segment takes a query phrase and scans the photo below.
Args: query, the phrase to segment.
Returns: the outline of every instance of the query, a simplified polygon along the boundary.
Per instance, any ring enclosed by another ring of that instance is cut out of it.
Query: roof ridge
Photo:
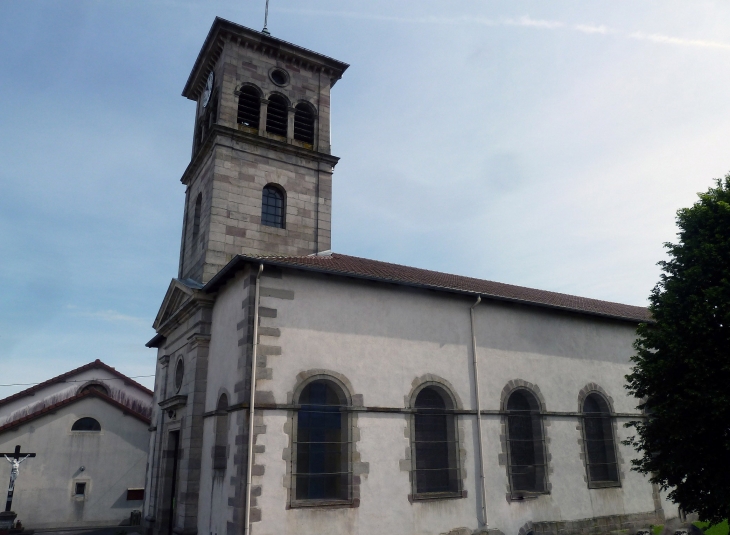
[[[0,406],[1,406],[16,400],[27,396],[47,386],[61,382],[68,377],[95,368],[103,369],[123,380],[132,386],[137,388],[150,395],[154,393],[134,380],[98,359],[96,360],[37,384],[0,400]]]

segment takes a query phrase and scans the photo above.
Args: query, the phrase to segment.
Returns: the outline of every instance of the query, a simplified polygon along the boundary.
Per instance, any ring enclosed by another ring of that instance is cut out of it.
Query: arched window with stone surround
[[[262,201],[261,224],[264,225],[279,228],[285,228],[285,196],[284,191],[280,186],[273,184],[269,184],[263,188],[262,195]]]
[[[261,100],[261,95],[254,87],[246,85],[241,88],[239,94],[237,120],[238,124],[258,130],[260,118]]]
[[[229,427],[228,400],[227,394],[223,393],[219,398],[216,408],[215,427],[215,442],[213,454],[213,469],[223,469],[227,468],[228,436]]]
[[[312,145],[314,142],[314,137],[315,115],[313,109],[308,103],[301,102],[295,106],[294,123],[294,130],[293,135],[294,139]]]
[[[412,437],[413,475],[414,498],[433,498],[460,495],[461,489],[461,480],[458,462],[458,447],[456,421],[453,411],[455,407],[451,398],[442,388],[430,384],[419,391],[413,404],[415,411],[413,418],[414,427]]]
[[[545,456],[544,435],[539,402],[533,393],[526,389],[519,388],[511,393],[506,403],[507,415],[508,471],[510,486],[513,497],[519,499],[530,493],[542,493],[547,491],[547,474]]]
[[[317,379],[306,385],[299,396],[297,402],[300,407],[296,415],[296,434],[294,442],[293,496],[295,501],[320,502],[346,501],[350,499],[351,475],[348,402],[345,394],[335,382],[325,379]]]
[[[283,96],[276,94],[272,94],[269,98],[267,108],[266,131],[279,136],[286,137],[288,128],[288,113],[289,103]]]
[[[584,440],[589,486],[596,487],[617,486],[619,482],[619,476],[613,432],[613,423],[610,408],[606,400],[596,392],[592,392],[584,399],[582,408]]]

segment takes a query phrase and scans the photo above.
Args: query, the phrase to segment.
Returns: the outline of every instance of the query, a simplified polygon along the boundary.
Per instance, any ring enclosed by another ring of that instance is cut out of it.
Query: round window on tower
[[[269,76],[273,83],[279,86],[286,86],[289,82],[289,74],[284,70],[279,68],[275,68],[270,71]]]

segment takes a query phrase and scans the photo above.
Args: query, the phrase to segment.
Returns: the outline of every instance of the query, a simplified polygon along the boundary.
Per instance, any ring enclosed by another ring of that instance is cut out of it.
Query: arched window
[[[197,239],[199,235],[200,229],[200,225],[202,202],[202,193],[199,193],[196,199],[194,208],[193,223],[193,248],[195,248]]]
[[[604,398],[596,393],[591,393],[585,398],[582,409],[583,413],[583,424],[589,486],[596,487],[613,486],[619,483],[619,477],[610,411],[608,404]]]
[[[546,491],[546,469],[543,432],[539,403],[533,394],[527,390],[519,389],[511,394],[507,402],[508,419],[507,433],[509,462],[508,471],[512,493],[515,498],[520,498],[526,493],[541,493]]]
[[[85,417],[75,421],[72,427],[72,431],[101,431],[101,427],[99,422],[95,419],[90,417]]]
[[[287,136],[288,118],[288,103],[285,98],[279,95],[273,94],[268,99],[266,126],[266,131],[270,133],[285,137]]]
[[[350,469],[348,412],[344,409],[348,402],[340,388],[330,380],[315,380],[307,385],[300,394],[298,403],[301,407],[297,414],[296,437],[294,444],[295,455],[294,482],[295,489],[294,496],[296,500],[319,500],[332,501],[349,500],[351,473]]]
[[[82,394],[91,391],[96,391],[108,396],[109,394],[108,389],[104,386],[100,384],[95,383],[91,383],[81,388],[79,393]]]
[[[285,228],[285,197],[282,189],[275,185],[269,184],[263,188],[262,197],[262,203],[261,224],[279,228]]]
[[[224,393],[219,398],[216,409],[215,428],[215,442],[213,454],[213,469],[225,469],[227,465],[228,426],[228,420],[229,416],[227,411],[228,405],[228,396]]]
[[[455,417],[452,411],[453,405],[449,397],[435,387],[425,387],[417,394],[415,402],[414,428],[412,450],[414,459],[415,485],[415,494],[425,497],[460,493],[461,481],[457,460],[458,445],[456,440]]]
[[[261,98],[259,92],[254,88],[250,86],[243,86],[240,91],[238,105],[238,111],[237,122],[250,128],[259,129]]]
[[[174,379],[175,391],[177,392],[180,390],[183,383],[184,375],[184,361],[181,357],[176,364]]]
[[[294,125],[294,139],[307,143],[313,144],[314,140],[314,114],[310,106],[304,103],[300,103],[295,106]]]

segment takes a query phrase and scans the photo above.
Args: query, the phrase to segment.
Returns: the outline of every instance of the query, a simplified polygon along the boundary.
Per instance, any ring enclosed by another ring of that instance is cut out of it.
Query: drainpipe
[[[482,514],[485,528],[488,532],[488,524],[486,498],[485,466],[484,459],[481,409],[479,383],[478,365],[476,335],[474,319],[474,309],[481,303],[481,296],[478,296],[476,301],[470,308],[470,314],[472,341],[473,364],[474,372],[474,384],[476,401],[479,454],[482,509]]]
[[[251,369],[250,395],[249,412],[249,432],[247,469],[244,535],[250,535],[251,488],[254,447],[254,416],[257,360],[258,334],[259,298],[260,289],[259,280],[265,265],[260,264],[256,279],[254,308],[253,327],[253,339]]]

